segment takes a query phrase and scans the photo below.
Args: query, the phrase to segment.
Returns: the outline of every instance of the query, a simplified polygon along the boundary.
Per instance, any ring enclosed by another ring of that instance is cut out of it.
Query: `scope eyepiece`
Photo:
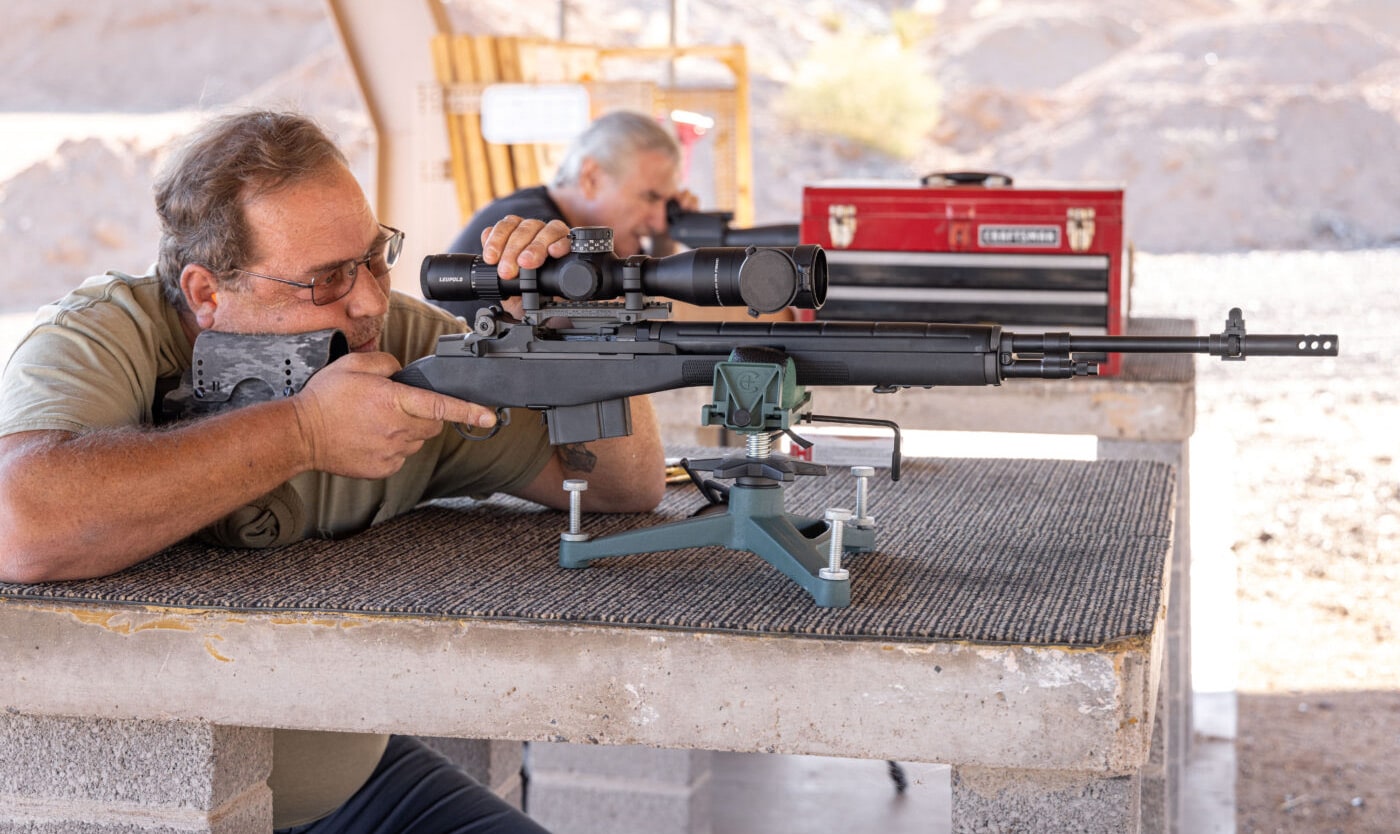
[[[579,227],[570,231],[572,254],[549,261],[535,273],[537,288],[541,295],[562,297],[574,302],[610,300],[624,296],[627,278],[639,277],[641,293],[702,306],[742,306],[759,313],[774,313],[788,306],[818,310],[825,302],[828,283],[826,255],[816,244],[787,247],[705,247],[660,258],[641,256],[620,259],[612,250],[612,230],[605,227]],[[425,257],[419,277],[424,296],[435,301],[495,301],[522,294],[521,281],[500,281],[495,265],[485,264],[477,254],[442,254]]]

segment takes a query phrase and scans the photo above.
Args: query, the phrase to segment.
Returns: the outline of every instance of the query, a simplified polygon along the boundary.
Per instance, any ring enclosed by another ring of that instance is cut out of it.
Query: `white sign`
[[[575,84],[491,84],[483,90],[481,100],[482,134],[488,142],[503,144],[530,143],[564,143],[572,140],[587,127],[591,120],[588,91],[582,86]]]

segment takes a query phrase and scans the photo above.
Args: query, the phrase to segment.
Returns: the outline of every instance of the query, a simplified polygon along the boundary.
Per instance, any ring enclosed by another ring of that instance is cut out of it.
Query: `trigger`
[[[510,409],[506,407],[499,407],[495,409],[496,423],[484,433],[475,433],[472,428],[463,428],[462,424],[458,423],[453,424],[455,430],[462,438],[472,441],[481,441],[489,439],[495,436],[501,428],[510,424]]]

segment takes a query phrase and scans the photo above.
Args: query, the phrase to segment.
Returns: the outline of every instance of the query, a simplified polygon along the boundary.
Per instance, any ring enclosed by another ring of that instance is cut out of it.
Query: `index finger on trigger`
[[[496,424],[494,409],[433,391],[405,386],[406,390],[399,398],[400,408],[408,415],[416,418],[488,428]]]

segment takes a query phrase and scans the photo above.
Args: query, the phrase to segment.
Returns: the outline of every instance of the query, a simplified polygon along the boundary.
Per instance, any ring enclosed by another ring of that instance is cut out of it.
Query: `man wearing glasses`
[[[438,336],[466,326],[442,310],[390,290],[389,276],[401,249],[403,233],[378,222],[341,153],[315,124],[295,114],[254,112],[214,119],[172,159],[155,189],[162,234],[154,275],[136,277],[113,273],[91,280],[42,312],[0,377],[0,581],[33,582],[101,576],[124,569],[191,535],[231,546],[263,546],[355,532],[435,497],[505,492],[558,508],[568,507],[565,478],[586,477],[585,510],[645,512],[661,500],[664,466],[653,413],[645,397],[632,403],[634,434],[576,447],[552,447],[536,421],[515,420],[486,441],[466,442],[448,423],[484,428],[495,425],[494,410],[389,380],[402,365],[433,350]],[[410,738],[277,731],[272,778],[276,828],[301,831],[539,831],[537,827]],[[190,369],[194,339],[202,332],[293,334],[329,329],[343,330],[353,351],[320,371],[295,395],[158,428],[161,392]],[[502,278],[569,252],[564,224],[511,220],[491,230],[485,258],[498,257]],[[389,816],[422,817],[422,828],[365,828]],[[483,818],[496,821],[478,828],[465,821]]]

